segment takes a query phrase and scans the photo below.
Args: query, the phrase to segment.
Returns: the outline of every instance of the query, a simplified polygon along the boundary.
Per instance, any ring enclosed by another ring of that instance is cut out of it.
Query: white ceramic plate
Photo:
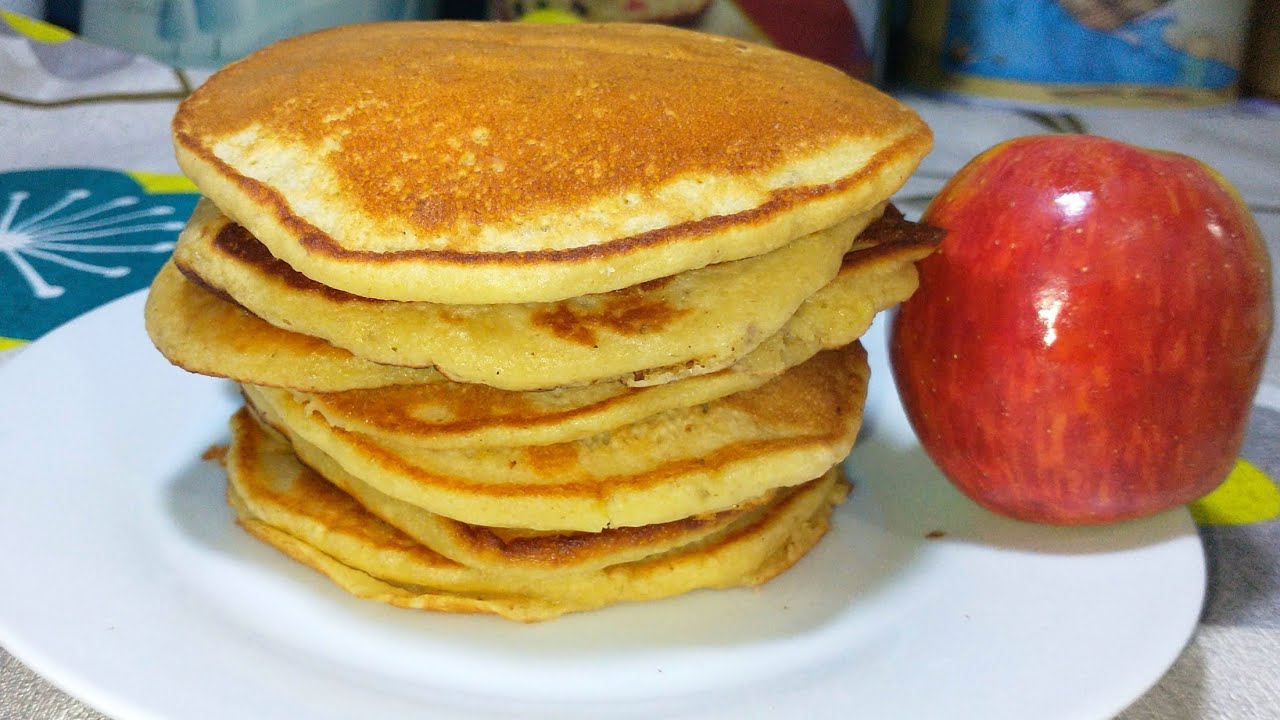
[[[923,456],[906,425],[884,366],[882,330],[868,336],[875,372],[865,435],[849,464],[856,491],[838,513],[833,532],[795,569],[759,590],[703,592],[653,604],[618,607],[527,627],[488,617],[456,617],[399,610],[349,598],[319,576],[252,540],[234,525],[222,497],[221,471],[199,455],[226,437],[225,421],[239,400],[230,384],[173,369],[152,349],[142,329],[140,293],[86,315],[26,349],[0,372],[0,645],[74,695],[116,718],[302,718],[673,717],[698,718],[1104,718],[1114,714],[1152,685],[1174,660],[1195,627],[1205,588],[1204,559],[1193,524],[1183,510],[1103,529],[1065,530],[1006,521],[979,509],[950,488]]]

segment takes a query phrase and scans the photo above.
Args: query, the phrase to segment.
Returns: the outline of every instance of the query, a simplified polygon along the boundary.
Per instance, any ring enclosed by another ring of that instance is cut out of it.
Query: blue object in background
[[[157,24],[156,34],[158,38],[173,43],[180,43],[194,37],[198,32],[195,8],[193,4],[185,0],[163,0],[160,6]],[[178,52],[175,47],[174,54]]]
[[[0,289],[0,338],[33,340],[71,319],[111,300],[147,286],[167,258],[199,195],[193,192],[151,193],[131,175],[115,171],[75,168],[0,173]]]
[[[193,0],[198,27],[202,32],[213,35],[225,35],[237,30],[245,23],[252,20],[253,8],[244,0]],[[166,0],[170,2],[185,2],[188,0]]]
[[[80,35],[87,40],[107,46],[149,55],[163,62],[184,67],[216,68],[279,39],[337,25],[385,20],[422,19],[436,17],[437,0],[367,0],[361,3],[342,0],[294,0],[290,2],[259,2],[255,0],[86,0],[79,5],[77,18]]]
[[[1175,19],[1166,11],[1155,11],[1133,20],[1112,33],[1087,27],[1054,0],[971,0],[950,3],[943,63],[946,70],[986,77],[1033,83],[1125,83],[1222,89],[1231,86],[1239,75],[1236,69],[1212,58],[1198,57],[1168,44],[1165,32]]]

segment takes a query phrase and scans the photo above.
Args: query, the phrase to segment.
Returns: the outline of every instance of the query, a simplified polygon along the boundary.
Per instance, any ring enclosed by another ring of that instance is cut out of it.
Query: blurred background
[[[260,0],[0,0],[0,8],[47,20],[102,45],[146,54],[169,64],[192,69],[213,69],[280,38],[334,25],[369,21],[437,18],[543,22],[628,21],[675,24],[777,46],[822,60],[877,84],[926,90],[955,97],[1017,105],[1179,107],[1225,104],[1242,97],[1280,100],[1280,0],[785,0],[367,0],[296,0],[288,3]]]

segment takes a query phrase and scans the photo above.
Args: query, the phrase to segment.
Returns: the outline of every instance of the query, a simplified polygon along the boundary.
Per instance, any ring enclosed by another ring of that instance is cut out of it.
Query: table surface
[[[36,39],[17,32],[0,20],[0,137],[11,139],[0,145],[0,182],[13,173],[37,170],[76,173],[88,168],[131,173],[128,177],[165,192],[181,188],[169,143],[168,122],[178,102],[202,79],[150,60],[68,39]],[[904,97],[935,130],[936,147],[895,199],[909,216],[917,216],[944,181],[973,156],[1004,139],[1021,135],[1068,131],[1085,132],[1193,155],[1215,167],[1236,185],[1259,221],[1273,258],[1280,258],[1280,108],[1250,103],[1202,110],[1079,109],[1068,111],[1022,111],[909,95]],[[1245,507],[1231,524],[1201,524],[1200,531],[1210,563],[1209,592],[1202,621],[1190,645],[1161,682],[1121,715],[1125,720],[1280,717],[1280,524],[1273,508]],[[0,324],[0,364],[57,323],[143,285],[157,264],[157,257],[141,257],[128,282],[104,282],[73,300],[61,315],[34,312],[30,297],[41,279],[0,285]],[[36,720],[104,717],[48,684],[0,647],[0,719]],[[1242,456],[1269,478],[1280,478],[1280,339],[1273,338],[1262,388],[1257,397]]]

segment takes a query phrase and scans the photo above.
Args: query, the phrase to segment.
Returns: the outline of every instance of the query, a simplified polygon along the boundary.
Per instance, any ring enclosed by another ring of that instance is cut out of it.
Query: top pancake
[[[736,40],[658,26],[407,22],[340,27],[282,41],[216,73],[179,108],[173,126],[178,162],[204,193],[280,258],[319,283],[367,297],[449,303],[494,303],[550,301],[626,287],[709,264],[758,255],[871,208],[898,188],[931,145],[929,129],[907,107],[826,65]]]

